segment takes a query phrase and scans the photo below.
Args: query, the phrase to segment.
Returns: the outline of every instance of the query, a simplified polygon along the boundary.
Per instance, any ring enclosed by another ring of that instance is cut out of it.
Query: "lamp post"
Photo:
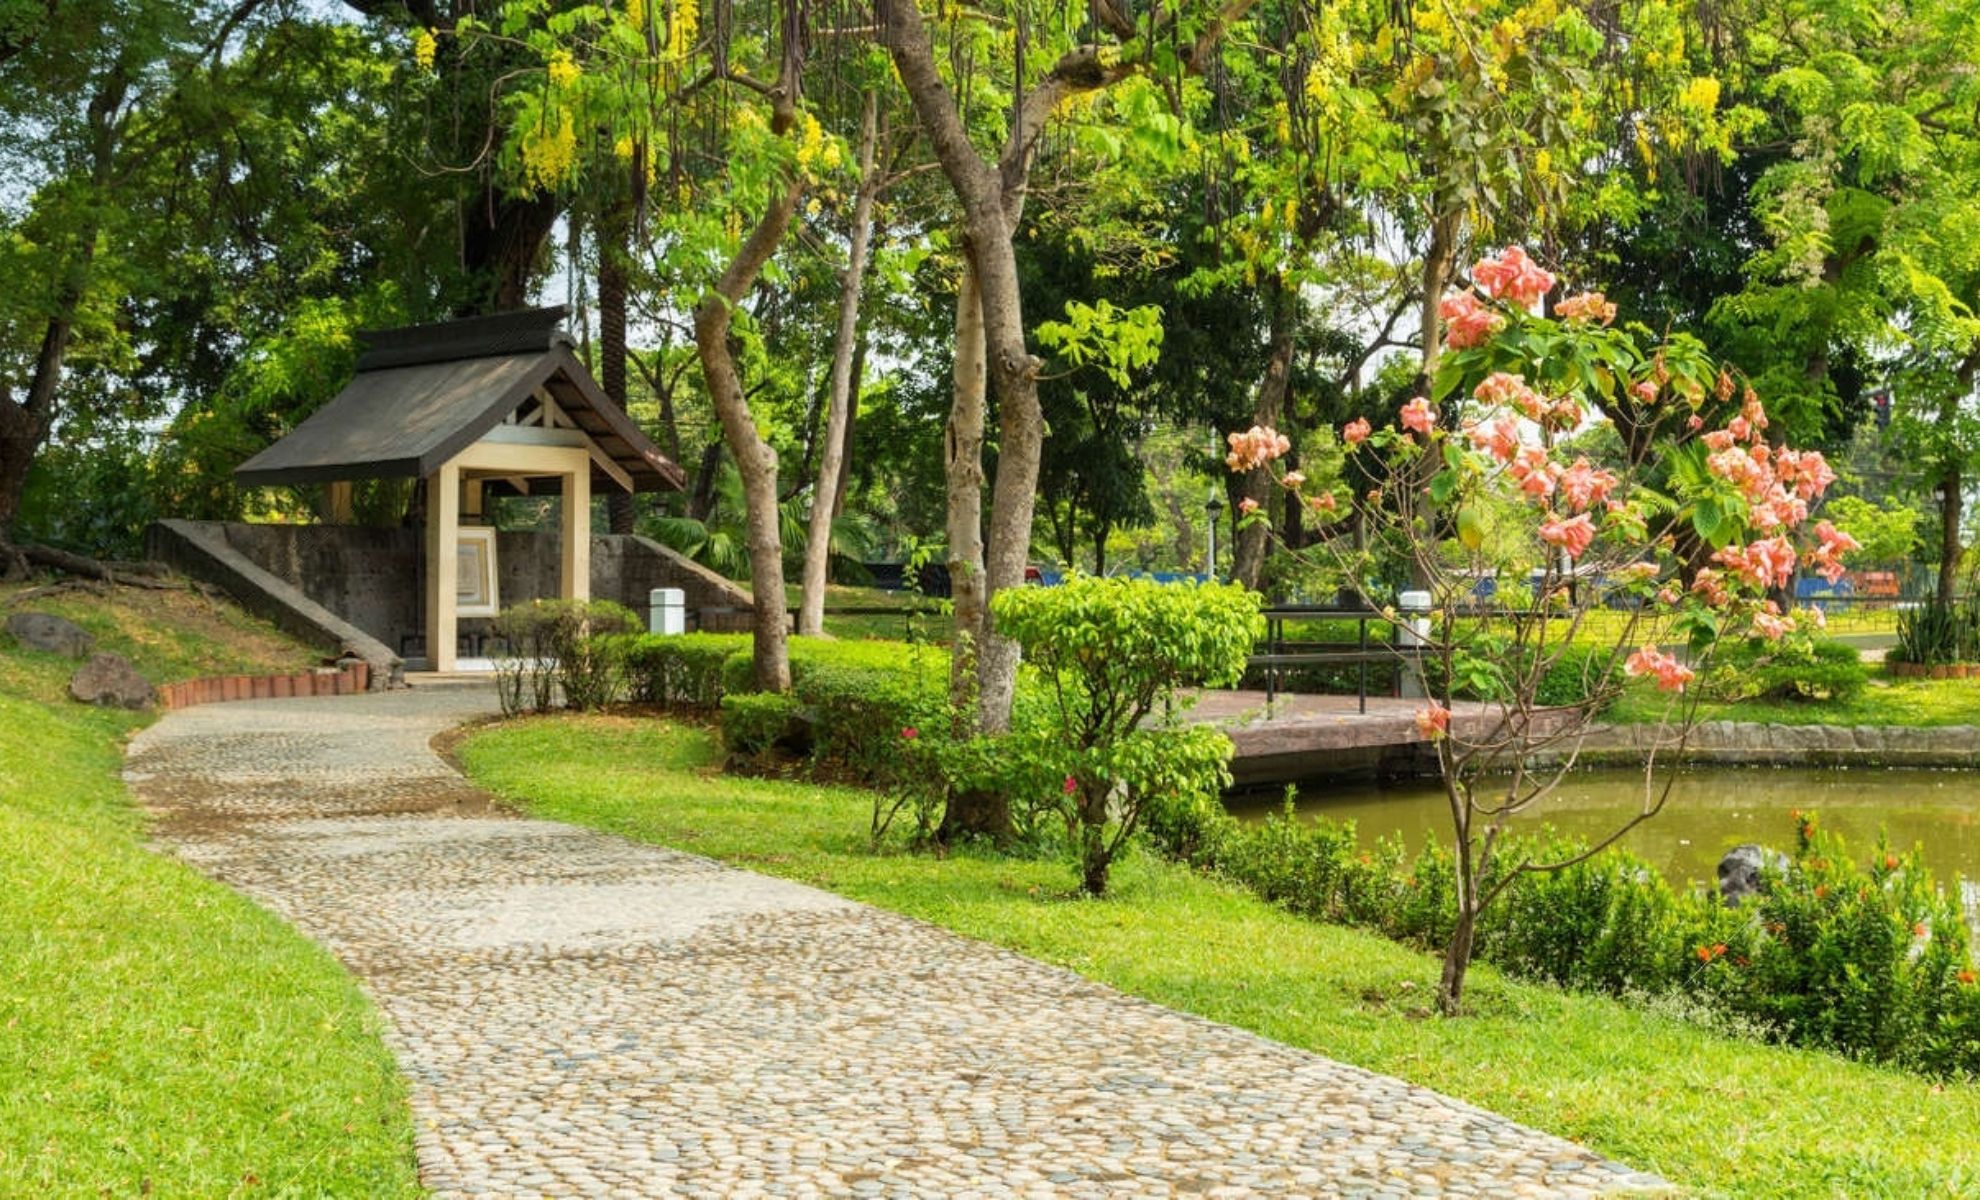
[[[1205,505],[1206,519],[1206,562],[1204,575],[1206,582],[1214,582],[1216,578],[1216,541],[1217,527],[1224,504],[1220,490],[1213,483]]]

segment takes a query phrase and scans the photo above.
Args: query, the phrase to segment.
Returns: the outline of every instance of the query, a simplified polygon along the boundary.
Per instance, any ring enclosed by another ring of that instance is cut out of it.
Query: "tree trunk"
[[[813,496],[803,569],[798,634],[814,636],[822,634],[832,526],[835,513],[853,385],[853,363],[858,340],[858,319],[874,208],[881,183],[875,160],[877,140],[877,97],[871,89],[864,94],[861,120],[860,177],[849,234],[849,257],[842,279],[830,381],[829,404]]]
[[[1477,914],[1468,901],[1461,899],[1457,921],[1451,940],[1446,949],[1437,994],[1438,1007],[1441,1014],[1450,1017],[1461,1015],[1463,991],[1474,948]]]
[[[847,397],[847,413],[840,450],[840,473],[834,492],[833,514],[834,518],[842,516],[852,484],[860,394],[864,376],[864,366],[868,345],[867,332],[862,329],[857,339]]]
[[[597,245],[599,260],[597,284],[598,294],[600,383],[605,393],[623,412],[628,406],[626,319],[628,279],[627,273],[626,214],[623,206],[615,204],[600,220]],[[610,533],[617,535],[632,535],[635,527],[634,495],[616,488],[607,497]]]
[[[687,515],[696,521],[707,521],[713,510],[722,451],[725,444],[719,439],[704,446],[688,499]]]
[[[776,453],[758,433],[728,345],[732,309],[745,297],[786,232],[803,192],[802,179],[794,179],[776,196],[710,294],[697,305],[694,316],[695,335],[706,386],[743,481],[746,505],[746,537],[754,602],[753,677],[759,691],[782,692],[790,688],[786,627],[785,590],[779,526]]]
[[[1270,340],[1267,366],[1259,386],[1253,416],[1254,424],[1276,429],[1282,418],[1295,346],[1297,298],[1291,294],[1282,277],[1275,277],[1270,284]],[[1232,580],[1256,591],[1269,544],[1270,529],[1263,524],[1255,524],[1238,531],[1233,549]],[[1274,490],[1272,472],[1262,467],[1246,472],[1241,485],[1243,496],[1269,508]]]
[[[458,315],[468,316],[491,311],[510,311],[528,306],[529,286],[545,240],[549,237],[563,208],[560,199],[544,192],[517,197],[491,183],[469,204],[462,233],[462,264],[465,275],[481,279],[481,291],[462,305]]]
[[[960,711],[975,713],[977,662],[985,626],[984,554],[982,537],[983,443],[984,435],[987,377],[981,303],[972,268],[966,263],[959,281],[955,327],[954,386],[945,445],[947,563],[955,628],[952,646],[951,701]]]
[[[1941,479],[1941,547],[1936,592],[1937,601],[1949,606],[1955,600],[1961,556],[1961,527],[1963,503],[1963,474],[1956,464],[1949,467]]]

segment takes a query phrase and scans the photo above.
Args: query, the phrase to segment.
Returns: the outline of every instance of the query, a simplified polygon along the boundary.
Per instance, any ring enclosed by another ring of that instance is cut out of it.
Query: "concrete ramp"
[[[368,664],[372,689],[404,686],[403,660],[383,643],[310,598],[299,589],[250,560],[230,545],[220,524],[170,519],[154,522],[147,531],[147,557],[164,562],[191,577],[223,589],[243,607],[329,655],[356,655]]]

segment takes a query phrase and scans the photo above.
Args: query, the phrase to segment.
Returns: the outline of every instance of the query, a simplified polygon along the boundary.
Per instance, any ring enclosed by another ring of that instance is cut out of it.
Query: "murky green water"
[[[1791,810],[1815,810],[1823,826],[1844,836],[1855,854],[1866,859],[1881,828],[1900,849],[1922,843],[1927,862],[1941,879],[1980,880],[1980,773],[1944,771],[1713,768],[1681,775],[1664,811],[1626,837],[1624,845],[1659,866],[1671,880],[1712,880],[1723,852],[1745,841],[1791,849],[1794,833]],[[1300,793],[1299,810],[1335,820],[1354,820],[1364,841],[1400,832],[1414,849],[1432,832],[1448,837],[1449,813],[1441,787],[1431,780],[1385,787],[1369,784],[1313,784]],[[1590,840],[1605,834],[1642,802],[1643,778],[1641,771],[1578,771],[1552,796],[1520,819],[1529,826],[1547,822],[1564,832]],[[1231,798],[1230,807],[1238,815],[1260,816],[1280,806],[1276,796],[1257,794]]]

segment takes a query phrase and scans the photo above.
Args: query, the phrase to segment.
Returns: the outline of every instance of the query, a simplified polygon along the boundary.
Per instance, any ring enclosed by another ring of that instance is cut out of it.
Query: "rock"
[[[20,612],[9,615],[5,627],[8,633],[26,648],[78,658],[88,655],[94,647],[93,637],[80,627],[61,617],[39,612]]]
[[[1727,907],[1736,907],[1748,897],[1762,892],[1762,872],[1767,866],[1781,871],[1788,867],[1790,861],[1784,853],[1749,843],[1736,846],[1723,857],[1717,869],[1720,893]]]
[[[153,687],[136,670],[128,660],[118,655],[107,653],[96,653],[73,676],[69,685],[71,695],[78,701],[109,707],[140,709],[149,705],[153,698]]]

